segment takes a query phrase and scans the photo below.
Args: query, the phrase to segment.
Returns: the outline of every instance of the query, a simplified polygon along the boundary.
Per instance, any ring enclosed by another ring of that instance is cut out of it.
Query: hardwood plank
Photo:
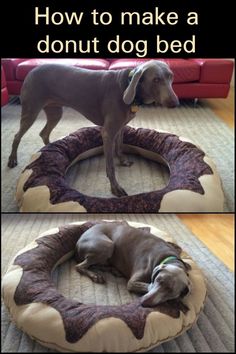
[[[232,271],[234,271],[234,214],[178,214],[178,216],[181,220],[193,233],[200,240],[210,249],[212,253],[216,256]]]

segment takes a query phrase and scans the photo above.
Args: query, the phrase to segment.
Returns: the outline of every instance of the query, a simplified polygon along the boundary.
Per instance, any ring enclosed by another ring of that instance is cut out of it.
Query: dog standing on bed
[[[123,275],[128,280],[127,289],[135,293],[144,294],[141,301],[143,306],[148,307],[152,307],[168,300],[180,298],[188,294],[190,290],[190,281],[188,275],[188,271],[192,267],[180,259],[181,248],[160,238],[155,236],[150,233],[150,228],[135,228],[130,226],[125,222],[111,222],[98,224],[93,226],[81,235],[76,245],[76,260],[81,263],[76,265],[76,269],[79,273],[87,276],[93,281],[97,283],[105,283],[103,275],[91,269],[97,266],[109,266],[113,267]]]
[[[40,135],[45,145],[49,143],[49,135],[62,116],[62,106],[68,106],[78,111],[93,123],[102,127],[102,135],[106,165],[106,174],[109,179],[112,193],[118,197],[128,195],[116,180],[113,157],[116,153],[121,165],[128,166],[132,164],[123,154],[122,150],[123,136],[123,128],[135,115],[137,105],[154,103],[169,107],[174,107],[178,105],[178,99],[172,88],[173,75],[168,65],[162,61],[152,60],[140,65],[134,69],[112,70],[90,70],[57,64],[46,64],[33,69],[27,76],[23,84],[21,92],[21,100],[22,108],[20,128],[13,141],[11,153],[9,157],[8,166],[12,168],[17,165],[17,149],[22,137],[33,124],[42,108],[46,114],[47,122]]]

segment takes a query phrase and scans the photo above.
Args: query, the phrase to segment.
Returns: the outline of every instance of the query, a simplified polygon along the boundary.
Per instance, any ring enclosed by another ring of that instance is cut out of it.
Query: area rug
[[[227,352],[234,352],[234,278],[232,273],[191,233],[175,215],[155,215],[151,214],[141,215],[72,215],[60,214],[54,215],[44,214],[23,214],[19,215],[5,214],[2,218],[2,275],[6,270],[7,266],[13,256],[21,249],[41,233],[51,228],[75,221],[88,220],[114,219],[119,220],[124,219],[130,221],[146,223],[157,227],[169,233],[189,254],[202,270],[207,282],[208,294],[205,306],[196,323],[192,328],[179,337],[156,347],[151,352]],[[62,265],[54,273],[54,280],[59,290],[64,295],[82,301],[109,304],[118,304],[130,301],[133,296],[127,291],[125,280],[106,273],[107,286],[93,284],[90,280],[85,278],[82,285],[78,280],[78,274],[74,269],[75,261],[71,260]],[[18,330],[10,320],[9,315],[3,304],[2,306],[2,352],[54,352],[43,347],[32,340],[25,334]]]
[[[183,102],[179,108],[171,109],[156,107],[149,107],[141,108],[136,117],[128,124],[135,127],[164,130],[190,139],[204,150],[214,161],[221,177],[225,196],[224,211],[234,211],[234,138],[233,133],[209,108],[205,108],[202,103],[194,107],[190,102]],[[16,183],[21,171],[29,162],[31,155],[43,146],[39,134],[45,123],[45,116],[42,111],[37,120],[23,138],[19,147],[18,154],[19,165],[13,169],[7,168],[7,161],[9,156],[14,135],[18,130],[20,118],[21,105],[12,103],[2,108],[2,210],[8,212],[18,211],[15,197]],[[168,168],[140,157],[130,156],[135,163],[130,168],[116,165],[116,175],[119,182],[129,195],[161,189],[167,185],[169,177]],[[70,186],[88,195],[102,197],[112,196],[109,182],[106,177],[104,156],[100,155],[80,162],[72,167],[68,172],[66,177]],[[80,128],[93,125],[92,123],[70,108],[65,108],[63,117],[51,134],[51,141],[56,140]]]

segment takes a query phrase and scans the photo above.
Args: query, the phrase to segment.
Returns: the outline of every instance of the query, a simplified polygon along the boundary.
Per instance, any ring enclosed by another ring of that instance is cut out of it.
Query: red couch
[[[8,102],[8,92],[7,85],[6,81],[5,74],[3,67],[1,67],[1,106],[3,106],[7,104]]]
[[[179,98],[224,98],[228,96],[233,69],[233,61],[225,59],[159,59],[168,63],[174,74],[174,79],[173,88]],[[37,66],[46,63],[59,63],[97,70],[101,69],[106,70],[116,70],[129,67],[132,68],[142,62],[150,59],[62,59],[27,59],[11,58],[9,59],[2,59],[2,64],[5,70],[8,92],[13,95],[19,95],[22,84],[28,72]]]

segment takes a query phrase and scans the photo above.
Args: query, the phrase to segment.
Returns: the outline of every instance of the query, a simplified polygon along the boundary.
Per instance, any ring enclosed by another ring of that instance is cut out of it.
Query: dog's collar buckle
[[[131,106],[130,109],[131,112],[133,113],[137,113],[139,109],[139,106],[134,102],[136,101],[134,101]]]
[[[129,72],[128,79],[129,83],[131,81],[134,74],[136,70],[135,68],[133,69]]]
[[[178,257],[174,256],[169,256],[167,257],[159,263],[161,264],[159,265],[165,264],[172,260],[178,260]]]

